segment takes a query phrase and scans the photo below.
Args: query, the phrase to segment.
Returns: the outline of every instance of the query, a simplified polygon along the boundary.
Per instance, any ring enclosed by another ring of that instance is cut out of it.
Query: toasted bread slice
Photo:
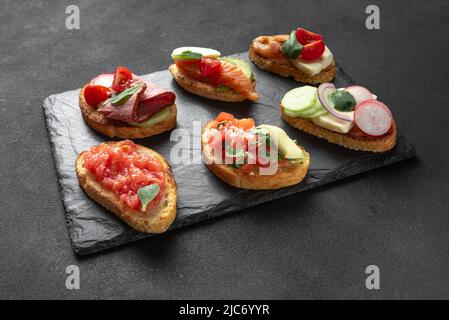
[[[332,131],[317,125],[310,120],[298,117],[291,117],[285,114],[282,105],[280,106],[282,119],[292,126],[298,129],[326,140],[332,143],[337,144],[350,149],[364,151],[368,151],[382,153],[390,150],[395,146],[397,138],[397,129],[396,124],[393,120],[392,126],[388,134],[378,138],[361,136],[352,136],[347,134],[339,133]]]
[[[217,91],[217,87],[214,85],[194,80],[187,77],[180,71],[176,64],[169,65],[169,71],[172,73],[173,77],[178,84],[187,91],[200,96],[211,99],[230,102],[240,102],[248,99],[242,95],[234,90],[230,90],[223,92]],[[253,82],[255,86],[255,82],[253,81]]]
[[[336,66],[335,61],[325,69],[319,73],[315,75],[311,76],[298,69],[292,64],[285,64],[273,59],[268,59],[258,54],[255,50],[252,44],[249,50],[249,59],[255,63],[259,67],[264,70],[280,75],[284,77],[293,77],[296,81],[304,83],[315,84],[321,83],[328,82],[332,81],[335,77],[336,73]]]
[[[209,164],[206,164],[207,168],[214,174],[223,181],[235,187],[239,188],[257,190],[262,190],[277,189],[297,184],[301,182],[305,177],[310,164],[310,155],[303,149],[305,157],[302,162],[286,168],[279,168],[275,174],[271,175],[258,175],[238,174],[235,169],[232,168],[225,164],[217,164],[213,162],[213,153],[207,153],[204,148],[207,143],[207,139],[204,134],[207,129],[211,127],[211,122],[207,123],[202,130],[201,148],[202,146],[203,156]]]
[[[138,145],[138,152],[150,154],[157,158],[164,167],[165,183],[166,187],[162,198],[158,204],[149,208],[146,212],[137,211],[130,208],[120,201],[119,197],[112,191],[105,188],[84,168],[83,152],[78,155],[76,162],[76,174],[81,188],[86,192],[88,196],[107,209],[111,211],[133,228],[141,232],[150,233],[162,233],[168,229],[176,217],[177,191],[177,186],[172,174],[171,168],[164,158],[155,151],[142,146]],[[109,143],[117,143],[115,142],[106,142]]]
[[[95,108],[87,104],[84,97],[84,90],[87,85],[87,83],[81,91],[79,97],[79,104],[82,115],[85,121],[92,129],[109,137],[114,138],[112,137],[135,139],[148,137],[159,134],[172,129],[176,126],[176,117],[177,113],[176,104],[166,107],[171,109],[171,116],[165,120],[152,126],[142,127],[133,126],[121,121],[113,120],[107,118]]]

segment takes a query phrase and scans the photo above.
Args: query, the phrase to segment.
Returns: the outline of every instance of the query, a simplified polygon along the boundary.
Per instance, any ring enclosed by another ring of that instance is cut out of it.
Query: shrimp
[[[282,43],[289,37],[285,35],[277,35],[275,36],[260,36],[256,38],[253,42],[253,47],[256,52],[260,55],[264,57],[269,59],[273,59],[277,60],[282,63],[289,63],[288,59],[283,55],[282,50]]]

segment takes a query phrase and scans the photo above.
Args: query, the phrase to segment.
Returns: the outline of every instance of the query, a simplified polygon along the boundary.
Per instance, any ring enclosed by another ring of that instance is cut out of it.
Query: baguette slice
[[[396,124],[393,120],[392,127],[388,134],[378,138],[374,138],[361,136],[353,136],[346,134],[335,132],[322,127],[315,124],[310,120],[298,117],[291,117],[285,114],[282,105],[280,106],[281,112],[281,116],[285,122],[294,127],[305,132],[326,140],[332,143],[337,144],[350,149],[364,151],[368,151],[380,153],[391,150],[395,146],[397,138],[397,129]]]
[[[215,85],[210,84],[190,79],[183,74],[175,64],[169,65],[169,70],[172,74],[175,81],[183,88],[187,91],[200,96],[211,99],[230,102],[240,102],[246,100],[247,98],[233,90],[229,90],[224,92],[218,92]],[[253,82],[255,86],[255,81],[253,81]]]
[[[258,54],[255,50],[252,43],[249,49],[249,59],[253,62],[260,68],[267,71],[277,74],[284,77],[293,77],[296,81],[304,83],[315,84],[327,82],[331,82],[335,78],[336,72],[336,66],[335,61],[325,69],[319,73],[315,75],[311,76],[298,69],[292,64],[284,64],[272,59],[268,59]]]
[[[94,130],[111,138],[115,137],[129,139],[135,139],[148,137],[159,134],[172,129],[176,126],[176,117],[177,113],[176,104],[167,107],[171,112],[171,116],[162,122],[146,127],[141,127],[133,126],[121,121],[113,120],[107,118],[95,108],[87,104],[84,97],[84,90],[87,85],[87,83],[81,91],[79,97],[79,104],[83,118],[88,125]]]
[[[86,192],[88,196],[107,209],[111,211],[130,226],[138,231],[148,233],[160,233],[164,232],[170,227],[176,216],[177,192],[177,186],[171,171],[171,168],[164,158],[154,150],[138,145],[138,152],[150,154],[159,159],[165,170],[165,180],[166,186],[163,197],[157,205],[150,208],[145,212],[137,211],[130,208],[121,202],[119,198],[114,192],[103,187],[84,167],[83,152],[78,155],[76,162],[76,174],[81,188]],[[117,142],[107,142],[105,143],[112,144]]]
[[[265,190],[278,189],[289,186],[295,185],[301,182],[305,177],[310,164],[310,155],[302,148],[300,148],[304,151],[305,157],[303,162],[291,167],[286,170],[278,170],[278,172],[273,175],[240,175],[236,173],[236,170],[225,164],[217,164],[212,161],[213,157],[213,153],[207,153],[204,148],[207,143],[207,139],[204,134],[207,129],[211,127],[211,122],[207,123],[202,130],[201,148],[202,146],[203,156],[210,164],[206,164],[207,168],[215,175],[223,181],[235,187],[239,188],[257,190]]]

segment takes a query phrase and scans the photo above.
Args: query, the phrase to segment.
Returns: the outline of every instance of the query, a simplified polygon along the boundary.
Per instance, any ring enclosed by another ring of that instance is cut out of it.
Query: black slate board
[[[309,189],[337,180],[413,157],[415,153],[413,146],[400,134],[396,148],[386,154],[377,154],[353,151],[326,142],[320,139],[298,131],[281,121],[278,105],[283,95],[289,90],[301,85],[295,81],[267,73],[254,67],[259,97],[258,103],[245,102],[239,103],[225,103],[202,98],[186,92],[173,81],[169,71],[159,71],[142,77],[177,93],[178,119],[177,128],[186,130],[190,137],[193,154],[199,154],[199,134],[192,135],[192,122],[199,119],[203,124],[213,118],[221,111],[227,111],[238,117],[253,117],[258,125],[263,123],[276,125],[283,128],[293,138],[299,141],[311,155],[311,166],[306,179],[298,185],[278,190],[268,191],[253,191],[234,188],[222,182],[208,171],[204,164],[173,165],[173,172],[178,185],[178,205],[177,218],[170,229],[174,229],[262,203]],[[133,230],[111,213],[87,197],[78,184],[74,168],[74,163],[78,153],[92,146],[110,139],[95,132],[83,122],[78,105],[79,89],[49,96],[43,102],[47,125],[60,184],[67,222],[74,251],[81,255],[93,253],[150,236]],[[156,150],[169,160],[170,150],[178,141],[170,141],[170,132],[158,136],[136,140],[136,142]],[[351,78],[338,66],[335,83],[338,88],[353,83]],[[246,59],[248,53],[241,53],[234,56]]]

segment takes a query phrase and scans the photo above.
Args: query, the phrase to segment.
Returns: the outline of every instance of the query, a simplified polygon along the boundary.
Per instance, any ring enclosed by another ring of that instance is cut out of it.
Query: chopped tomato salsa
[[[106,188],[113,191],[120,199],[126,205],[135,210],[141,210],[141,203],[137,195],[138,189],[151,184],[158,184],[161,190],[155,198],[148,204],[147,208],[157,204],[160,200],[163,193],[164,185],[164,178],[163,167],[159,160],[146,153],[137,152],[137,145],[128,139],[114,144],[101,144],[93,147],[88,151],[83,154],[84,166],[94,177],[96,181],[100,183]]]
[[[256,129],[254,120],[250,118],[237,119],[231,114],[222,111],[210,124],[211,130],[216,130],[217,134],[209,136],[208,144],[212,146],[214,150],[221,150],[222,154],[221,157],[223,162],[228,165],[237,170],[237,174],[254,174],[258,172],[259,168],[270,166],[270,155],[275,156],[278,163],[282,163],[283,166],[288,165],[288,161],[283,162],[280,158],[278,152],[270,149],[269,137]]]

